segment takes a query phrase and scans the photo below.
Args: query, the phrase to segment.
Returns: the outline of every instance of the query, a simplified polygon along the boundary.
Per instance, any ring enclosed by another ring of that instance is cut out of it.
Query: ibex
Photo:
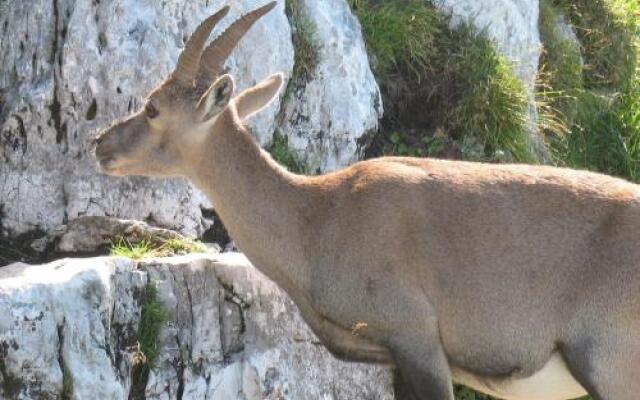
[[[280,285],[296,303],[306,322],[334,356],[346,360],[393,365],[398,369],[403,396],[416,399],[454,400],[452,381],[498,397],[517,400],[563,400],[589,394],[596,400],[636,400],[640,394],[640,191],[637,185],[599,174],[544,166],[502,165],[397,157],[371,159],[323,176],[300,176],[281,168],[254,140],[242,121],[270,103],[278,94],[284,78],[279,73],[234,97],[234,80],[221,72],[226,58],[251,25],[275,6],[274,1],[243,16],[208,46],[203,48],[213,26],[228,12],[226,7],[204,21],[187,42],[175,69],[148,97],[143,110],[109,127],[96,138],[96,157],[103,172],[110,175],[185,176],[210,198],[235,241],[256,267]]]

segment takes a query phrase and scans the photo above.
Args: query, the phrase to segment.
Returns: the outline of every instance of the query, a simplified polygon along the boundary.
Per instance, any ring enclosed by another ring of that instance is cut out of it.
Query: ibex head
[[[255,87],[247,90],[232,100],[234,82],[230,75],[220,75],[226,60],[238,42],[257,20],[275,7],[274,1],[245,15],[236,21],[223,33],[204,49],[205,44],[214,26],[227,14],[229,7],[225,7],[202,22],[189,39],[178,61],[176,69],[155,89],[148,96],[143,109],[124,120],[118,121],[95,137],[95,153],[102,172],[111,175],[139,175],[154,176],[183,175],[183,167],[193,151],[210,132],[217,116],[234,100],[240,117],[244,118],[269,104],[277,94],[282,84],[282,76],[277,73]]]

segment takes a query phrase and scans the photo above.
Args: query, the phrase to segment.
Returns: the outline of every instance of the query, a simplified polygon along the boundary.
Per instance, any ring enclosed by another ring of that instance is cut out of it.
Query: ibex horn
[[[208,84],[216,78],[222,70],[227,59],[239,41],[259,18],[266,14],[274,8],[277,2],[273,1],[265,5],[246,14],[236,21],[207,47],[204,51],[201,59],[200,72],[197,79]]]
[[[176,68],[173,75],[176,79],[185,85],[189,86],[193,86],[197,74],[199,69],[200,61],[204,46],[213,28],[221,19],[225,17],[229,10],[229,6],[225,6],[217,12],[206,19],[202,22],[188,40],[183,51],[179,57]]]

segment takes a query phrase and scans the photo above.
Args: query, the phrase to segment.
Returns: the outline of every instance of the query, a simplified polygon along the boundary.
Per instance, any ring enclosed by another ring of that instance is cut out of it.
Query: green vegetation
[[[556,137],[563,137],[566,133],[566,126],[574,120],[577,112],[577,98],[583,86],[583,63],[580,46],[558,28],[557,24],[564,18],[561,10],[550,0],[540,0],[540,11],[539,28],[542,41],[545,45],[541,55],[538,88],[539,110],[543,117],[542,128],[548,134],[552,133]]]
[[[545,50],[543,58],[539,95],[556,124],[546,131],[556,133],[548,138],[557,164],[577,168],[584,168],[622,177],[638,182],[640,178],[640,77],[638,58],[640,51],[640,3],[630,0],[544,0],[541,4],[541,16],[540,27]],[[572,23],[580,44],[579,48],[561,35],[555,22],[562,14]]]
[[[304,164],[290,148],[288,144],[288,137],[277,131],[276,132],[273,137],[272,143],[268,150],[274,160],[292,172],[302,174],[307,173],[307,170]]]
[[[585,60],[584,77],[587,89],[619,89],[624,90],[633,82],[636,71],[638,51],[637,42],[638,17],[640,10],[640,6],[637,0],[553,0],[554,4],[562,9],[575,29],[577,35],[583,48],[583,56]]]
[[[300,5],[300,0],[286,0],[285,5],[285,12],[292,28],[292,39],[294,47],[294,65],[291,77],[285,92],[285,98],[289,98],[293,93],[297,87],[304,87],[304,84],[313,78],[318,62],[319,57],[316,36],[316,28],[313,22],[304,13]]]
[[[170,239],[156,244],[148,239],[133,243],[124,238],[120,237],[112,245],[110,251],[110,255],[130,258],[135,260],[154,257],[165,257],[193,253],[206,253],[208,250],[205,245],[197,241],[189,239]]]
[[[400,156],[410,156],[415,157],[436,155],[442,152],[443,149],[446,144],[446,138],[436,134],[432,136],[425,136],[421,138],[421,143],[410,143],[411,138],[400,132],[393,132],[388,135],[389,147],[392,154]]]
[[[157,297],[157,288],[149,283],[145,288],[141,300],[141,315],[137,333],[137,338],[138,342],[136,352],[133,359],[132,382],[131,399],[145,399],[144,393],[150,370],[155,369],[160,346],[159,340],[160,332],[169,317],[169,313]]]
[[[430,155],[462,158],[461,144],[465,137],[475,137],[484,145],[485,160],[497,160],[496,154],[509,153],[508,159],[524,162],[536,162],[530,151],[526,128],[528,116],[527,101],[523,87],[504,58],[499,55],[492,44],[482,32],[478,33],[466,23],[451,30],[449,18],[440,14],[431,3],[420,0],[350,0],[350,5],[360,20],[375,74],[381,88],[386,111],[381,130],[369,143],[365,152],[368,157],[389,154]],[[406,146],[400,146],[394,138],[400,133]],[[444,132],[449,141],[435,137],[436,132]]]
[[[640,92],[638,88],[630,92],[611,97],[600,95],[587,91],[583,92],[579,99],[579,111],[566,139],[555,146],[559,161],[568,166],[579,168],[584,168],[626,178],[636,182],[640,182]]]

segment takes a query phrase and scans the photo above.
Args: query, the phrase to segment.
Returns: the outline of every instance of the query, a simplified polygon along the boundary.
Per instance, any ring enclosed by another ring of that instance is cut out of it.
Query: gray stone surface
[[[330,171],[349,165],[359,159],[358,140],[365,134],[377,128],[379,119],[382,115],[382,102],[379,88],[371,71],[359,23],[352,14],[346,0],[301,0],[302,11],[315,28],[315,42],[318,47],[319,61],[312,79],[303,86],[295,89],[284,109],[284,123],[282,127],[283,132],[288,135],[289,143],[311,171]]]
[[[265,2],[260,0],[189,2],[183,0],[143,3],[133,0],[102,2],[86,0],[37,0],[33,2],[9,1],[0,15],[0,232],[12,236],[35,230],[49,231],[70,219],[85,215],[103,215],[147,221],[192,235],[201,235],[211,224],[200,209],[212,207],[202,194],[182,179],[111,178],[99,175],[89,152],[89,141],[99,129],[139,108],[145,95],[172,69],[185,40],[201,20],[225,4],[231,4],[231,11],[215,31],[215,36],[238,16]],[[344,0],[304,2],[316,25],[322,54],[317,76],[299,96],[300,103],[287,116],[283,129],[292,136],[292,145],[310,162],[324,170],[345,166],[356,159],[356,139],[376,125],[381,109],[377,87],[371,74],[359,29]],[[240,91],[278,70],[290,74],[294,65],[290,27],[281,1],[277,9],[257,23],[241,42],[227,63]],[[278,101],[248,121],[260,143],[267,146],[271,141],[281,106]]]
[[[89,141],[99,129],[139,108],[145,95],[172,69],[185,39],[205,17],[229,2],[232,10],[214,34],[225,28],[235,17],[264,2],[260,0],[190,2],[179,0],[156,2],[141,2],[133,0],[96,1],[84,0],[37,0],[32,2],[13,1],[6,4],[4,13],[0,13],[0,220],[3,233],[13,235],[38,229],[49,231],[69,219],[84,215],[108,215],[149,221],[190,234],[201,234],[211,223],[202,215],[201,208],[210,206],[207,200],[189,184],[180,179],[112,178],[99,175],[89,152]],[[293,60],[290,30],[282,1],[275,10],[259,22],[246,36],[229,61],[230,72],[235,76],[240,90],[277,71],[291,71]],[[251,122],[257,136],[270,138],[279,104],[275,104]]]
[[[517,74],[529,90],[533,92],[538,69],[539,58],[542,47],[538,28],[539,0],[435,0],[434,2],[443,12],[450,13],[453,17],[452,23],[470,22],[480,30],[484,30],[497,46],[498,50],[511,61]]]
[[[47,239],[52,245],[54,253],[91,253],[103,250],[111,245],[114,241],[119,239],[131,243],[145,242],[152,246],[160,246],[170,240],[183,240],[188,239],[174,231],[166,229],[153,227],[141,221],[116,219],[112,217],[84,216],[73,220],[55,230]]]
[[[159,336],[160,346],[157,368],[151,372],[145,392],[146,399],[176,399],[180,391],[184,400],[214,399],[218,400],[309,399],[338,400],[393,399],[390,370],[379,367],[337,361],[325,350],[299,317],[296,307],[276,286],[255,270],[240,253],[226,253],[219,255],[195,255],[137,262],[116,258],[66,259],[39,266],[16,264],[0,269],[0,363],[0,398],[23,399],[61,398],[64,374],[73,381],[72,399],[127,399],[131,388],[131,372],[140,312],[140,293],[149,283],[157,288],[158,297],[170,315]]]

